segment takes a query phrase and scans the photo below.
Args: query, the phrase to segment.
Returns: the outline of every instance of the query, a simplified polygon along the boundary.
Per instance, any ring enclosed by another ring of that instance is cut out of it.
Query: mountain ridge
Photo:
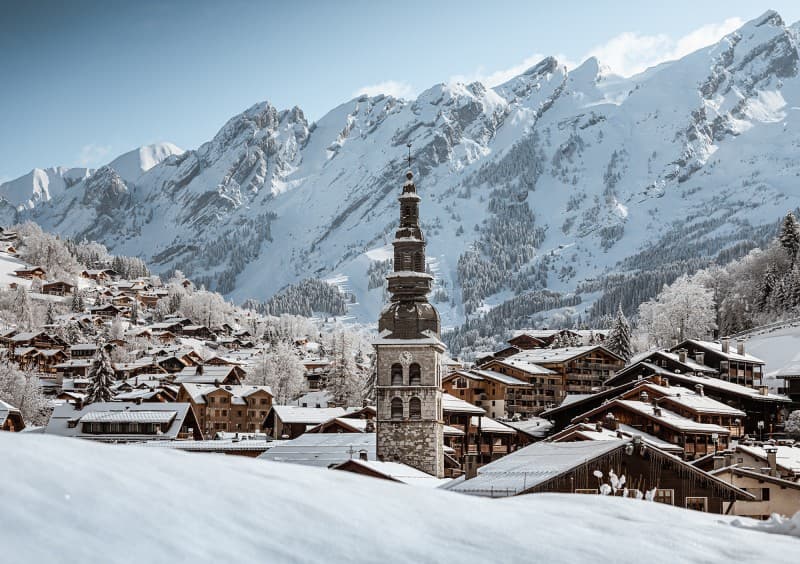
[[[101,169],[18,213],[64,236],[97,238],[114,252],[144,257],[158,272],[177,269],[236,300],[264,299],[309,276],[328,280],[356,296],[350,314],[363,321],[374,321],[384,299],[383,290],[368,283],[389,256],[389,246],[396,219],[394,197],[401,185],[409,141],[422,202],[421,221],[429,241],[429,267],[436,279],[434,292],[445,326],[454,326],[524,292],[545,289],[568,294],[582,288],[583,301],[572,312],[591,315],[590,307],[599,300],[610,274],[629,273],[647,288],[691,265],[681,246],[707,261],[744,251],[800,194],[793,181],[800,170],[793,162],[791,148],[800,144],[800,129],[793,103],[800,107],[798,25],[788,26],[771,10],[712,45],[627,78],[611,74],[595,57],[570,70],[550,56],[501,85],[438,83],[410,101],[383,95],[354,97],[311,124],[299,108],[279,110],[267,102],[257,103],[224,124],[213,138],[194,150],[168,155],[134,180]],[[671,261],[661,265],[646,249],[662,248]]]

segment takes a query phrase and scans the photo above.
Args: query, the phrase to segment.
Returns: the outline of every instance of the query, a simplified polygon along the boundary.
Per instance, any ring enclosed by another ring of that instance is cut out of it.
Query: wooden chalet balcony
[[[618,364],[602,363],[587,362],[576,362],[573,366],[577,368],[593,370],[618,370],[622,367]]]

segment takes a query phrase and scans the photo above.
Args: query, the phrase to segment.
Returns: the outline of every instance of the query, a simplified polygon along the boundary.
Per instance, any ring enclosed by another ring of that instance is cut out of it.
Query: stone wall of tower
[[[413,339],[406,344],[376,345],[377,359],[376,405],[377,411],[376,425],[377,455],[379,460],[401,462],[438,477],[444,476],[442,392],[441,385],[441,346],[433,344],[416,344]],[[412,363],[420,364],[420,385],[411,385],[409,377],[410,369]],[[402,365],[403,374],[402,385],[392,385],[392,365]],[[399,397],[403,406],[403,416],[399,419],[392,419],[392,401]],[[413,397],[419,399],[421,410],[419,418],[410,419],[410,401]]]

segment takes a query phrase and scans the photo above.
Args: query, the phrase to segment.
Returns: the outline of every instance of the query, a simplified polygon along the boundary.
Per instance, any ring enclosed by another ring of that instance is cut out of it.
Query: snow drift
[[[147,449],[134,446],[108,446],[72,439],[2,433],[0,437],[0,543],[4,561],[19,563],[168,562],[256,561],[261,562],[621,562],[795,562],[800,549],[800,540],[733,527],[730,519],[629,499],[545,494],[500,500],[479,499],[443,491],[431,491],[340,472],[258,460]]]

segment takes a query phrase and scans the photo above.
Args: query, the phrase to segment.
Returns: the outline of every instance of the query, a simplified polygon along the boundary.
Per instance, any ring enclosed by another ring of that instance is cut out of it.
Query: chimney
[[[370,433],[376,432],[375,431],[375,427],[374,423],[372,419],[368,419],[366,423],[365,430],[365,432]]]
[[[647,404],[649,397],[646,391],[644,391],[644,390],[640,392],[640,401]]]
[[[703,365],[704,363],[704,352],[699,352],[699,351],[695,353],[695,359],[697,363],[698,364]]]
[[[746,354],[745,353],[745,347],[744,340],[742,339],[738,339],[737,342],[737,354],[742,355]]]
[[[680,349],[678,352],[679,358],[680,363],[685,363],[687,358],[687,350],[685,349]]]
[[[703,396],[704,394],[704,386],[701,384],[697,384],[695,385],[695,389],[696,393],[700,396]]]
[[[611,430],[618,430],[618,424],[615,417],[610,411],[604,418],[604,426]]]
[[[777,447],[773,446],[765,448],[767,455],[767,459],[769,466],[769,474],[774,477],[778,475],[777,470]]]
[[[666,377],[662,377],[661,380],[661,385],[668,388],[669,386],[669,379]]]
[[[768,386],[764,385],[760,386],[759,387],[759,395],[763,396],[767,396],[769,392],[769,390]]]
[[[720,340],[721,344],[721,347],[722,353],[726,353],[725,354],[729,353],[729,339],[725,338],[724,338]]]

